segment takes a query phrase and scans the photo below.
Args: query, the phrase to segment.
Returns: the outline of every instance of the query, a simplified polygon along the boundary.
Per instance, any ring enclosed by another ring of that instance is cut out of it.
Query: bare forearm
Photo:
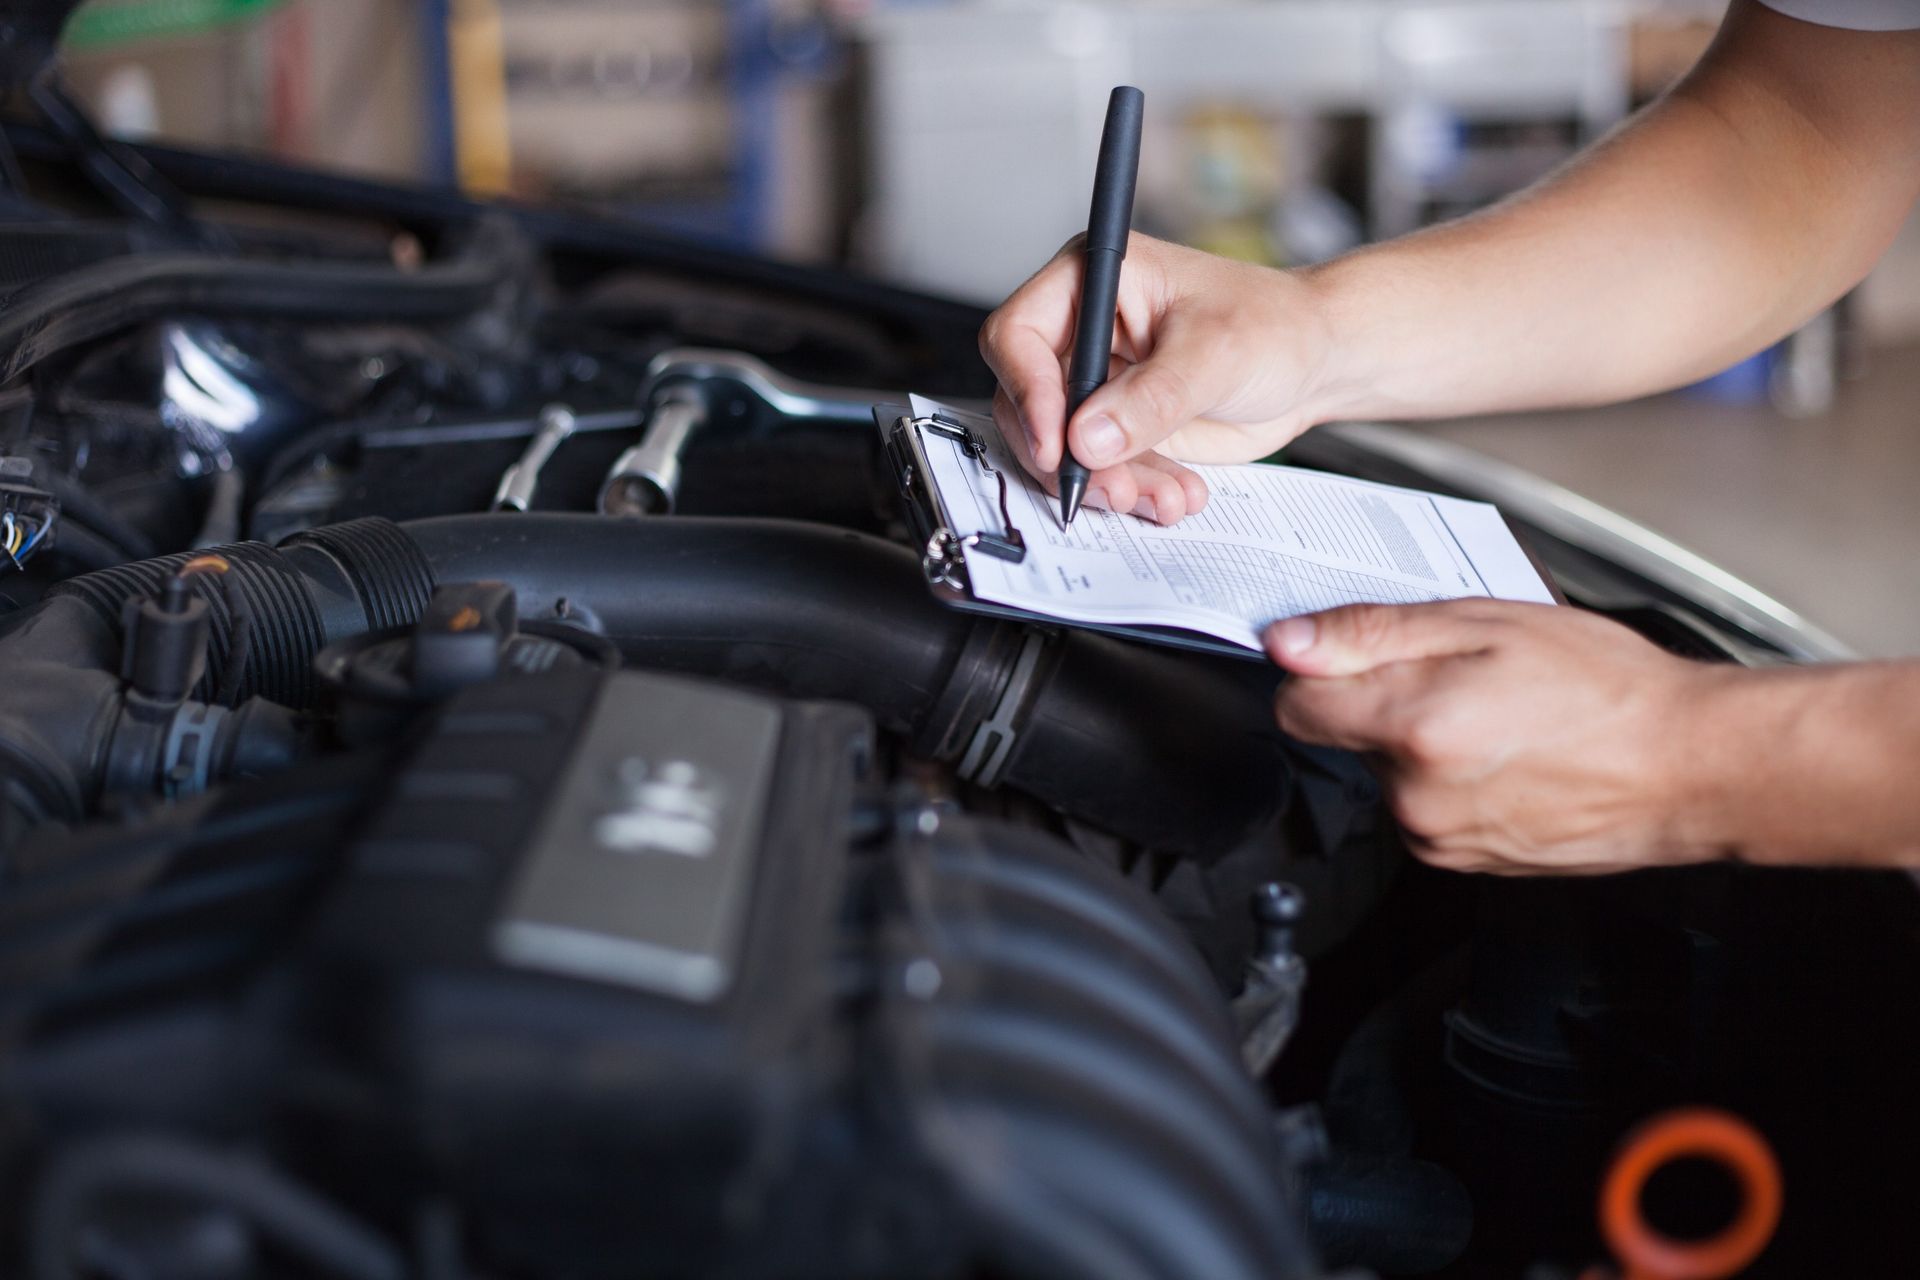
[[[1678,732],[1687,743],[1694,769],[1682,807],[1689,828],[1685,837],[1747,862],[1799,865],[1920,866],[1920,787],[1914,780],[1920,761],[1920,663],[1906,662],[1770,671],[1725,671],[1707,685]]]
[[[1920,180],[1911,130],[1917,102],[1914,46],[1807,26],[1764,11],[1735,13],[1715,50],[1686,83],[1556,177],[1480,215],[1356,253],[1309,274],[1333,330],[1332,356],[1313,417],[1422,417],[1602,402],[1631,397],[1702,377],[1777,340],[1859,280],[1896,231]]]

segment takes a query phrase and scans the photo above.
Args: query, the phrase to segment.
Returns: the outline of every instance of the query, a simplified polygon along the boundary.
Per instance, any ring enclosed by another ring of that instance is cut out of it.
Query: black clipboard
[[[1007,479],[1001,475],[1001,528],[957,529],[932,479],[923,436],[929,432],[958,441],[977,464],[992,470],[983,445],[964,421],[939,414],[917,418],[906,405],[878,404],[872,412],[881,437],[885,464],[897,483],[908,523],[921,550],[921,564],[931,593],[942,603],[957,610],[1050,628],[1084,630],[1135,641],[1254,662],[1266,662],[1263,652],[1189,630],[1148,625],[1128,626],[1066,619],[974,598],[967,574],[965,553],[970,549],[1019,564],[1026,556],[1026,539],[1009,517]]]
[[[897,484],[908,523],[921,549],[921,562],[930,591],[944,605],[967,612],[1023,622],[1036,627],[1085,630],[1151,644],[1250,661],[1265,662],[1265,654],[1197,631],[1148,625],[1124,625],[1084,622],[980,600],[973,596],[967,574],[965,554],[971,548],[1018,564],[1026,557],[1026,539],[1010,518],[1006,477],[1000,477],[1000,528],[958,530],[932,479],[924,441],[927,431],[959,442],[975,462],[991,471],[985,448],[965,421],[940,414],[917,418],[908,405],[877,404],[872,411],[882,441],[884,462]],[[1567,606],[1567,598],[1528,538],[1503,512],[1503,522],[1557,604]]]

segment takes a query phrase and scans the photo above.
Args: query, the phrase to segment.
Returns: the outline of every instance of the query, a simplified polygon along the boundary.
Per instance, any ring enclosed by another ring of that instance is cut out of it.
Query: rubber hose
[[[515,587],[523,618],[550,618],[560,611],[585,614],[635,664],[692,672],[795,695],[836,697],[865,706],[888,730],[909,734],[946,687],[973,621],[941,610],[929,599],[909,553],[886,542],[821,526],[764,520],[682,518],[618,521],[596,516],[525,513],[509,517],[463,516],[414,521],[403,526],[440,582],[499,580]]]
[[[516,588],[523,617],[575,613],[595,623],[636,664],[718,677],[795,696],[846,699],[864,706],[888,729],[907,735],[926,754],[955,759],[991,710],[1028,633],[1021,625],[942,608],[931,596],[910,549],[865,535],[792,521],[676,518],[616,521],[593,516],[532,513],[432,518],[403,526],[439,581],[501,580]],[[1025,704],[1024,724],[1000,779],[1078,817],[1151,846],[1202,857],[1219,856],[1271,820],[1284,798],[1285,776],[1261,668],[1184,656],[1074,631],[1052,641],[1054,655]]]
[[[500,257],[483,253],[405,273],[391,267],[341,263],[295,265],[235,259],[200,253],[154,253],[112,259],[75,270],[20,291],[0,319],[1,382],[11,382],[49,356],[142,322],[184,312],[309,320],[363,320],[370,315],[395,322],[450,320],[482,310],[492,301],[506,274]]]
[[[71,597],[87,603],[117,638],[123,605],[128,599],[153,594],[191,558],[217,555],[230,565],[225,575],[194,574],[188,588],[208,604],[211,627],[209,673],[193,696],[209,701],[217,674],[227,670],[235,628],[234,600],[238,600],[252,620],[245,630],[246,654],[236,700],[257,696],[294,708],[310,706],[318,690],[312,659],[325,644],[369,631],[410,624],[425,607],[433,586],[428,570],[411,543],[392,522],[375,518],[348,522],[295,536],[278,549],[251,541],[122,564],[62,582],[48,592],[49,601]]]
[[[1308,1233],[1324,1265],[1340,1268],[1358,1266],[1394,1274],[1423,1275],[1450,1265],[1465,1251],[1473,1232],[1473,1206],[1465,1186],[1451,1172],[1435,1164],[1406,1157],[1336,1153],[1307,1173],[1304,1195]]]
[[[514,588],[526,618],[572,617],[607,635],[635,665],[716,677],[790,696],[851,700],[925,756],[957,761],[998,704],[1032,632],[1019,624],[948,610],[932,600],[912,551],[865,535],[794,521],[675,518],[617,522],[596,516],[530,513],[437,518],[400,525],[373,517],[298,534],[277,549],[253,542],[209,549],[230,561],[226,584],[196,574],[189,587],[208,603],[212,624],[210,671],[225,671],[235,623],[227,592],[242,598],[253,618],[239,697],[260,696],[298,709],[318,694],[312,659],[326,643],[417,620],[436,582],[504,581]],[[1219,857],[1271,821],[1284,797],[1285,777],[1262,668],[1158,651],[1083,633],[1055,634],[1015,717],[1017,736],[998,779],[1065,812],[1150,847],[1201,858]],[[48,593],[84,599],[116,634],[124,601],[153,591],[188,558],[183,552],[70,579]]]
[[[34,469],[34,482],[52,493],[60,504],[62,527],[70,527],[76,522],[84,525],[118,547],[122,553],[119,559],[152,557],[156,551],[150,539],[79,482],[53,466],[41,465]]]
[[[46,553],[51,557],[64,557],[86,572],[95,572],[113,567],[125,561],[126,555],[110,541],[83,523],[60,518],[50,535]]]

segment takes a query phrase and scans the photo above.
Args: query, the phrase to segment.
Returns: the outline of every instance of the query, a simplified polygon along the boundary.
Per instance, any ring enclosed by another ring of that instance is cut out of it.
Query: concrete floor
[[[1864,377],[1842,385],[1834,409],[1819,419],[1789,420],[1764,407],[1731,406],[1679,393],[1597,410],[1463,420],[1430,426],[1431,431],[1556,481],[1677,541],[1787,604],[1869,657],[1920,656],[1920,348],[1874,351]]]

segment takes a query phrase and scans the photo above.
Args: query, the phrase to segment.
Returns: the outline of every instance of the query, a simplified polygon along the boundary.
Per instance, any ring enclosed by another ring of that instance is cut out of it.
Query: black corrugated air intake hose
[[[389,521],[362,521],[331,527],[281,549],[247,543],[216,549],[223,572],[182,572],[184,565],[209,553],[183,553],[119,565],[59,584],[42,601],[0,619],[0,623],[0,853],[29,831],[53,823],[81,821],[111,794],[191,794],[214,782],[276,772],[305,750],[305,735],[292,710],[313,701],[312,656],[325,642],[413,621],[432,592],[427,568],[413,544]],[[128,602],[154,598],[175,578],[207,616],[205,675],[157,701],[122,673],[122,626]]]
[[[276,549],[255,543],[213,549],[233,564],[227,587],[195,582],[214,617],[209,680],[235,660],[230,592],[248,609],[239,691],[299,707],[315,697],[312,657],[328,642],[417,619],[436,582],[500,580],[513,586],[523,618],[570,617],[607,635],[633,665],[717,677],[798,697],[843,699],[862,705],[924,755],[953,762],[973,781],[1022,789],[1067,813],[1152,847],[1197,856],[1222,854],[1271,820],[1282,802],[1285,775],[1267,698],[1272,679],[1259,668],[1174,655],[1079,632],[1050,632],[944,609],[929,596],[913,553],[891,542],[817,525],[765,520],[668,518],[624,522],[580,514],[450,516],[398,525],[373,517],[296,535]],[[72,579],[50,594],[84,600],[112,628],[128,596],[155,591],[186,557],[170,555]]]
[[[411,624],[431,597],[434,580],[418,549],[395,523],[371,517],[297,535],[277,548],[252,541],[132,562],[65,581],[48,591],[49,599],[73,597],[90,605],[100,619],[117,632],[125,600],[153,594],[191,558],[216,554],[232,566],[227,574],[194,577],[189,586],[208,605],[212,621],[208,681],[212,681],[238,659],[244,667],[239,686],[241,696],[260,696],[298,709],[310,705],[318,689],[312,658],[325,645],[370,631]],[[240,655],[233,647],[238,609],[249,615]]]

